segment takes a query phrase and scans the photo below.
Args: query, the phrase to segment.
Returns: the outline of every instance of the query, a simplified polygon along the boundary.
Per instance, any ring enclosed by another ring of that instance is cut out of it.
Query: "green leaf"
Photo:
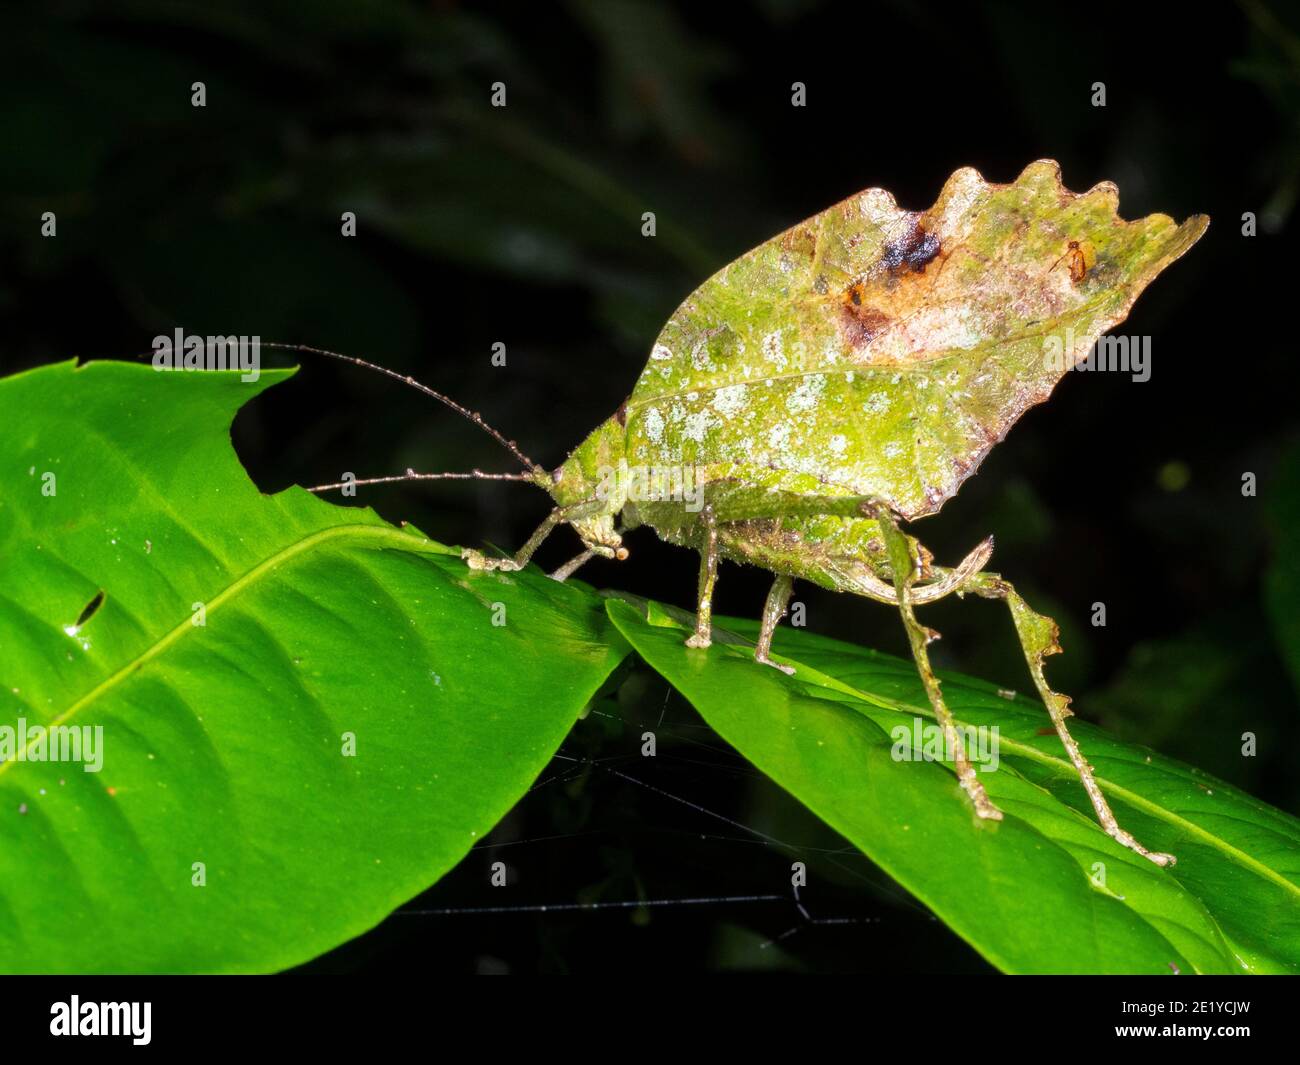
[[[361,509],[333,506],[297,488],[266,497],[248,479],[229,444],[229,425],[238,407],[289,372],[270,371],[248,384],[235,373],[165,373],[126,363],[62,363],[0,380],[0,725],[102,727],[102,767],[10,757],[0,764],[0,968],[9,971],[267,971],[302,962],[369,928],[455,865],[523,794],[626,649],[591,591],[531,573],[469,573],[455,551]]]
[[[754,665],[750,641],[715,626],[715,646],[707,652],[687,650],[680,615],[650,604],[648,620],[626,603],[611,599],[606,609],[634,648],[690,701],[719,734],[903,884],[992,963],[1009,972],[1091,973],[1300,972],[1300,822],[1200,772],[1077,723],[1072,728],[1122,823],[1150,847],[1176,854],[1178,865],[1164,870],[1117,844],[1101,831],[1040,703],[1008,697],[989,684],[956,675],[946,677],[943,693],[962,724],[999,728],[1000,765],[980,778],[1006,817],[1002,822],[977,820],[947,763],[896,760],[896,728],[909,737],[932,717],[914,666],[901,660],[797,630],[778,630],[774,650],[798,671],[793,677]],[[724,619],[721,624],[752,637],[755,624]]]

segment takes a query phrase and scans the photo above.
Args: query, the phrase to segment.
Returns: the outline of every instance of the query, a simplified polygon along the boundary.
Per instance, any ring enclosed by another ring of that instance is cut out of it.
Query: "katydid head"
[[[564,515],[564,521],[572,526],[589,550],[606,557],[625,559],[628,554],[614,525],[627,499],[625,433],[620,417],[616,414],[597,427],[550,476],[549,492]]]
[[[353,356],[304,345],[262,342],[262,347],[326,356],[388,376],[441,402],[489,434],[527,468],[523,473],[488,473],[477,469],[460,473],[422,473],[409,469],[402,474],[362,479],[347,475],[345,480],[309,488],[313,493],[365,485],[409,481],[455,479],[504,480],[530,483],[545,490],[558,505],[548,528],[560,523],[571,524],[591,553],[621,560],[629,555],[613,525],[626,500],[625,478],[619,474],[625,466],[625,447],[621,411],[600,426],[554,472],[547,472],[475,412],[409,376]]]

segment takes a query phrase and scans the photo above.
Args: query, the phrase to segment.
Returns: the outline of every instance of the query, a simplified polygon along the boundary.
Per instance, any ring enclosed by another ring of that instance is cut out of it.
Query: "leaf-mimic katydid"
[[[936,634],[917,621],[913,608],[952,594],[972,593],[1007,603],[1036,687],[1106,833],[1162,866],[1174,856],[1149,851],[1119,825],[1066,723],[1069,699],[1048,687],[1043,658],[1058,651],[1056,623],[1032,610],[1005,579],[986,570],[993,544],[987,538],[954,567],[943,567],[899,524],[935,514],[1029,406],[1043,402],[1064,374],[1087,357],[1097,339],[1125,318],[1141,290],[1200,237],[1209,221],[1199,214],[1178,225],[1160,213],[1127,223],[1118,217],[1118,190],[1107,181],[1080,195],[1064,189],[1056,162],[1038,160],[1009,185],[990,184],[969,167],[954,172],[932,209],[906,212],[882,189],[869,189],[780,234],[723,268],[688,297],[666,324],[630,397],[553,471],[545,470],[475,415],[418,382],[402,379],[457,409],[503,442],[527,469],[519,474],[408,474],[352,483],[461,476],[530,481],[550,493],[556,507],[517,553],[504,560],[466,549],[466,563],[477,570],[519,570],[556,526],[571,525],[584,551],[552,575],[563,580],[593,556],[626,559],[623,534],[641,525],[701,555],[695,631],[686,642],[703,653],[711,639],[711,606],[719,558],[756,565],[774,573],[755,653],[756,661],[793,672],[770,658],[771,639],[797,579],[891,604],[899,610],[927,696],[954,758],[956,774],[980,818],[1000,819],[967,757],[926,651]]]

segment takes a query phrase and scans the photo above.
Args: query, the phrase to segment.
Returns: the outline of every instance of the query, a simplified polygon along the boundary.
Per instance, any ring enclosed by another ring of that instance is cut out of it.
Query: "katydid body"
[[[1001,819],[964,753],[926,649],[936,634],[919,624],[914,609],[944,596],[969,593],[1006,602],[1038,691],[1106,833],[1161,866],[1174,858],[1145,849],[1118,825],[1088,764],[1067,729],[1068,700],[1047,687],[1042,662],[1056,647],[1056,623],[1032,611],[1005,580],[985,570],[993,545],[987,538],[953,568],[944,568],[899,524],[935,514],[1030,406],[1044,401],[1066,372],[1087,357],[1098,337],[1124,319],[1142,289],[1200,238],[1209,220],[1196,215],[1179,225],[1161,214],[1126,223],[1118,217],[1116,187],[1105,182],[1080,195],[1063,188],[1056,163],[1039,160],[1008,185],[990,184],[970,168],[954,172],[930,211],[905,212],[881,189],[869,189],[767,241],[721,270],[688,297],[662,330],[631,396],[551,473],[530,461],[475,415],[438,396],[506,444],[529,469],[516,476],[548,491],[555,509],[513,558],[498,559],[467,549],[463,556],[474,569],[520,569],[554,528],[568,523],[581,539],[584,551],[553,575],[563,580],[593,557],[626,558],[622,533],[642,526],[701,555],[696,625],[686,644],[702,652],[710,645],[713,596],[720,560],[756,565],[774,574],[755,651],[756,660],[792,672],[769,658],[773,632],[785,611],[795,579],[889,604],[898,609],[933,713],[945,733],[959,779],[980,818]]]
[[[784,615],[796,578],[834,591],[851,593],[899,607],[926,693],[954,757],[956,774],[980,818],[999,820],[1004,815],[988,797],[965,753],[925,647],[939,634],[918,624],[912,608],[952,594],[971,593],[1008,602],[1033,679],[1105,831],[1119,842],[1160,865],[1173,864],[1173,855],[1149,851],[1120,826],[1066,724],[1069,699],[1049,689],[1042,672],[1042,657],[1056,650],[1056,623],[1031,611],[1003,578],[982,569],[993,551],[989,537],[951,569],[933,566],[931,553],[916,539],[902,532],[886,504],[836,497],[835,506],[853,505],[872,517],[852,517],[839,513],[798,513],[754,518],[752,504],[744,508],[747,517],[728,521],[727,503],[736,496],[729,481],[703,486],[704,505],[694,514],[670,502],[635,503],[622,496],[597,492],[598,482],[588,481],[589,471],[617,466],[615,418],[591,435],[553,475],[551,491],[558,502],[566,497],[560,486],[574,493],[558,506],[514,559],[493,559],[469,549],[463,554],[473,569],[522,569],[547,533],[560,523],[570,523],[584,540],[585,552],[573,561],[579,564],[596,555],[626,558],[621,531],[648,524],[663,540],[697,550],[701,560],[696,629],[685,642],[694,649],[710,646],[712,602],[718,560],[755,565],[775,575],[764,606],[755,660],[793,674],[793,668],[770,660],[773,632]],[[566,579],[577,567],[572,565],[556,576]]]

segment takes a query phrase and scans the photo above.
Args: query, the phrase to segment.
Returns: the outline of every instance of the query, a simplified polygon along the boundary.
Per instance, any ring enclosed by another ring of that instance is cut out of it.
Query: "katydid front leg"
[[[772,661],[769,656],[774,630],[785,613],[793,585],[793,580],[789,575],[778,574],[769,592],[763,611],[760,634],[756,645],[755,662],[771,666],[789,675],[793,675],[796,671],[793,667]]]
[[[486,557],[481,551],[470,548],[462,549],[462,557],[471,569],[512,572],[523,569],[541,544],[557,525],[567,522],[572,523],[599,513],[600,500],[594,499],[553,509],[526,542],[512,558],[503,559]],[[624,561],[629,555],[616,536],[613,544],[592,541],[584,534],[583,539],[586,551],[556,571],[560,580],[564,580],[595,554]]]
[[[528,540],[511,559],[489,558],[476,549],[468,548],[462,550],[462,558],[471,569],[491,571],[496,570],[511,572],[523,569],[537,549],[553,529],[565,519],[565,508],[555,507]]]
[[[953,716],[943,698],[940,683],[933,671],[928,656],[927,645],[939,634],[920,625],[915,616],[910,595],[917,568],[909,538],[896,526],[893,514],[883,505],[874,509],[888,551],[900,612],[922,683],[945,738],[945,747],[953,752],[954,764],[959,782],[970,798],[979,817],[985,819],[1002,820],[1002,811],[991,802],[973,767],[966,756],[964,744],[957,730]]]
[[[686,646],[693,648],[708,648],[711,644],[711,621],[712,599],[716,576],[718,554],[716,521],[712,505],[705,505],[701,513],[705,530],[701,550],[701,566],[698,585],[698,600],[695,632],[685,641]]]
[[[991,573],[980,573],[967,582],[966,589],[985,597],[1003,600],[1008,606],[1035,685],[1050,715],[1060,740],[1077,772],[1104,831],[1121,844],[1161,866],[1173,865],[1176,861],[1172,854],[1150,851],[1119,825],[1094,775],[1092,766],[1088,763],[1068,729],[1065,719],[1071,715],[1068,697],[1052,690],[1046,682],[1043,669],[1043,659],[1049,654],[1060,652],[1058,627],[1053,620],[1032,610],[1009,583]]]

